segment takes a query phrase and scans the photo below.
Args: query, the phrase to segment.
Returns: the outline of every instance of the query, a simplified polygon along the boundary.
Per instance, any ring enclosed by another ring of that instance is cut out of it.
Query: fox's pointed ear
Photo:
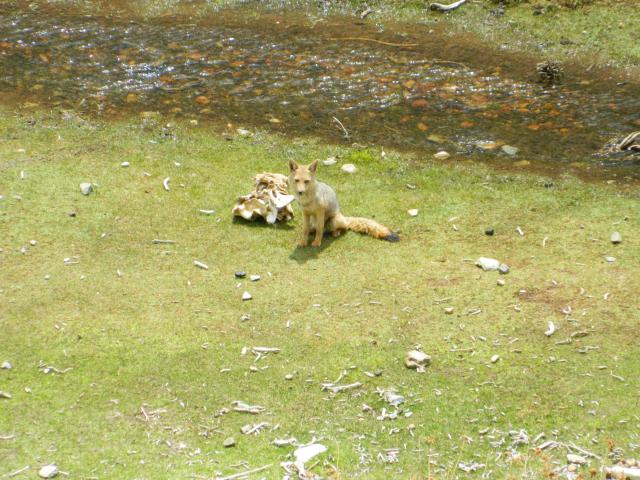
[[[289,168],[291,172],[293,172],[297,170],[299,166],[294,160],[289,160]]]
[[[314,160],[308,167],[309,171],[313,173],[315,173],[317,169],[318,164],[318,160]]]

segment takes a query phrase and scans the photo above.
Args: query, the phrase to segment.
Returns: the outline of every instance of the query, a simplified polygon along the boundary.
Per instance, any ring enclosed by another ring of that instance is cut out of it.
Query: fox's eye
[[[304,183],[307,184],[309,183],[309,180],[305,180]]]

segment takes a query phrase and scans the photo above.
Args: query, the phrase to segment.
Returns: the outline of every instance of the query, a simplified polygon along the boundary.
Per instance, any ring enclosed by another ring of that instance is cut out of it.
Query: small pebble
[[[1,391],[0,392],[0,399],[11,399],[12,397],[12,395],[7,392]]]
[[[242,271],[238,271],[234,274],[236,278],[245,278],[246,276],[246,272]]]
[[[351,174],[356,172],[357,170],[356,166],[352,164],[344,164],[341,168],[341,169],[343,172]]]
[[[245,301],[250,300],[252,299],[252,295],[249,292],[245,291],[242,295],[242,300]]]
[[[49,465],[47,465],[42,467],[38,472],[38,476],[45,479],[52,478],[56,477],[58,475],[59,471],[57,466],[53,464]]]
[[[31,242],[29,242],[31,246],[35,246],[37,245],[37,241],[33,239],[31,240],[29,241]]]
[[[498,266],[498,270],[501,274],[505,274],[509,273],[509,268],[506,264],[502,263]]]
[[[419,212],[418,209],[411,209],[406,212],[412,217],[416,217],[417,216]]]
[[[11,363],[8,361],[4,361],[0,367],[2,369],[11,369],[13,368]]]
[[[250,134],[252,133],[248,130],[242,128],[238,128],[236,131],[238,135],[245,137],[252,135]]]
[[[242,322],[249,321],[251,318],[252,317],[248,314],[243,314],[240,319]]]
[[[514,156],[518,154],[519,149],[515,147],[508,145],[503,145],[501,148],[502,151],[506,154],[510,156]]]
[[[505,280],[501,279],[498,279],[497,281],[497,285],[500,286],[504,286],[506,284]]]
[[[441,160],[445,160],[449,158],[450,156],[451,155],[447,152],[445,151],[440,151],[435,154],[432,156],[436,159]]]
[[[336,164],[337,163],[337,159],[334,157],[328,157],[327,159],[323,161],[323,165],[327,166],[331,166]]]
[[[253,274],[249,276],[250,281],[255,282],[260,280],[261,279],[260,275],[254,274]]]
[[[121,167],[125,168],[130,166],[130,163],[126,161],[120,164]]]
[[[223,446],[226,448],[234,447],[236,444],[235,439],[232,437],[227,437],[223,442]]]
[[[616,231],[612,233],[610,239],[613,244],[618,244],[622,242],[622,238],[620,233]]]
[[[604,258],[608,263],[612,263],[616,261],[616,258],[612,256],[605,256]]]
[[[495,232],[493,228],[486,228],[484,233],[488,236],[493,236]]]
[[[495,363],[499,361],[500,360],[500,356],[496,354],[491,357],[491,363]]]
[[[284,376],[285,380],[291,380],[295,377],[291,374],[288,374]]]
[[[454,308],[452,307],[446,307],[444,310],[446,314],[453,314],[454,312]]]
[[[76,212],[72,212],[74,211],[70,212],[69,211],[68,216],[73,218],[76,217],[77,213],[76,215]]]
[[[86,183],[81,183],[79,187],[82,194],[86,196],[87,196],[93,191],[93,187],[91,183],[88,183],[84,182]]]

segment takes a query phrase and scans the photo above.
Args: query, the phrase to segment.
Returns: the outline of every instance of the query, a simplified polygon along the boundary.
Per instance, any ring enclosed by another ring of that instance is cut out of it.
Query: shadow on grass
[[[319,255],[335,241],[340,237],[336,238],[330,235],[325,235],[323,239],[320,247],[314,247],[310,246],[304,247],[297,246],[293,251],[289,257],[291,259],[295,261],[300,264],[303,264],[310,260],[314,260],[318,258]]]
[[[234,216],[232,221],[234,225],[240,225],[255,228],[269,228],[275,230],[284,230],[288,231],[294,229],[294,226],[289,223],[279,223],[271,224],[267,223],[264,219],[258,219],[253,221],[247,220],[240,217]]]

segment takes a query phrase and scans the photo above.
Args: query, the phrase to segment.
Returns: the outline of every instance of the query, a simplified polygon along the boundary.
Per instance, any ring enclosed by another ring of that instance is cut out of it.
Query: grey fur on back
[[[317,181],[316,193],[316,197],[318,201],[321,205],[325,206],[326,210],[325,214],[326,218],[330,218],[336,215],[339,211],[339,205],[335,191],[328,185],[322,182]]]

